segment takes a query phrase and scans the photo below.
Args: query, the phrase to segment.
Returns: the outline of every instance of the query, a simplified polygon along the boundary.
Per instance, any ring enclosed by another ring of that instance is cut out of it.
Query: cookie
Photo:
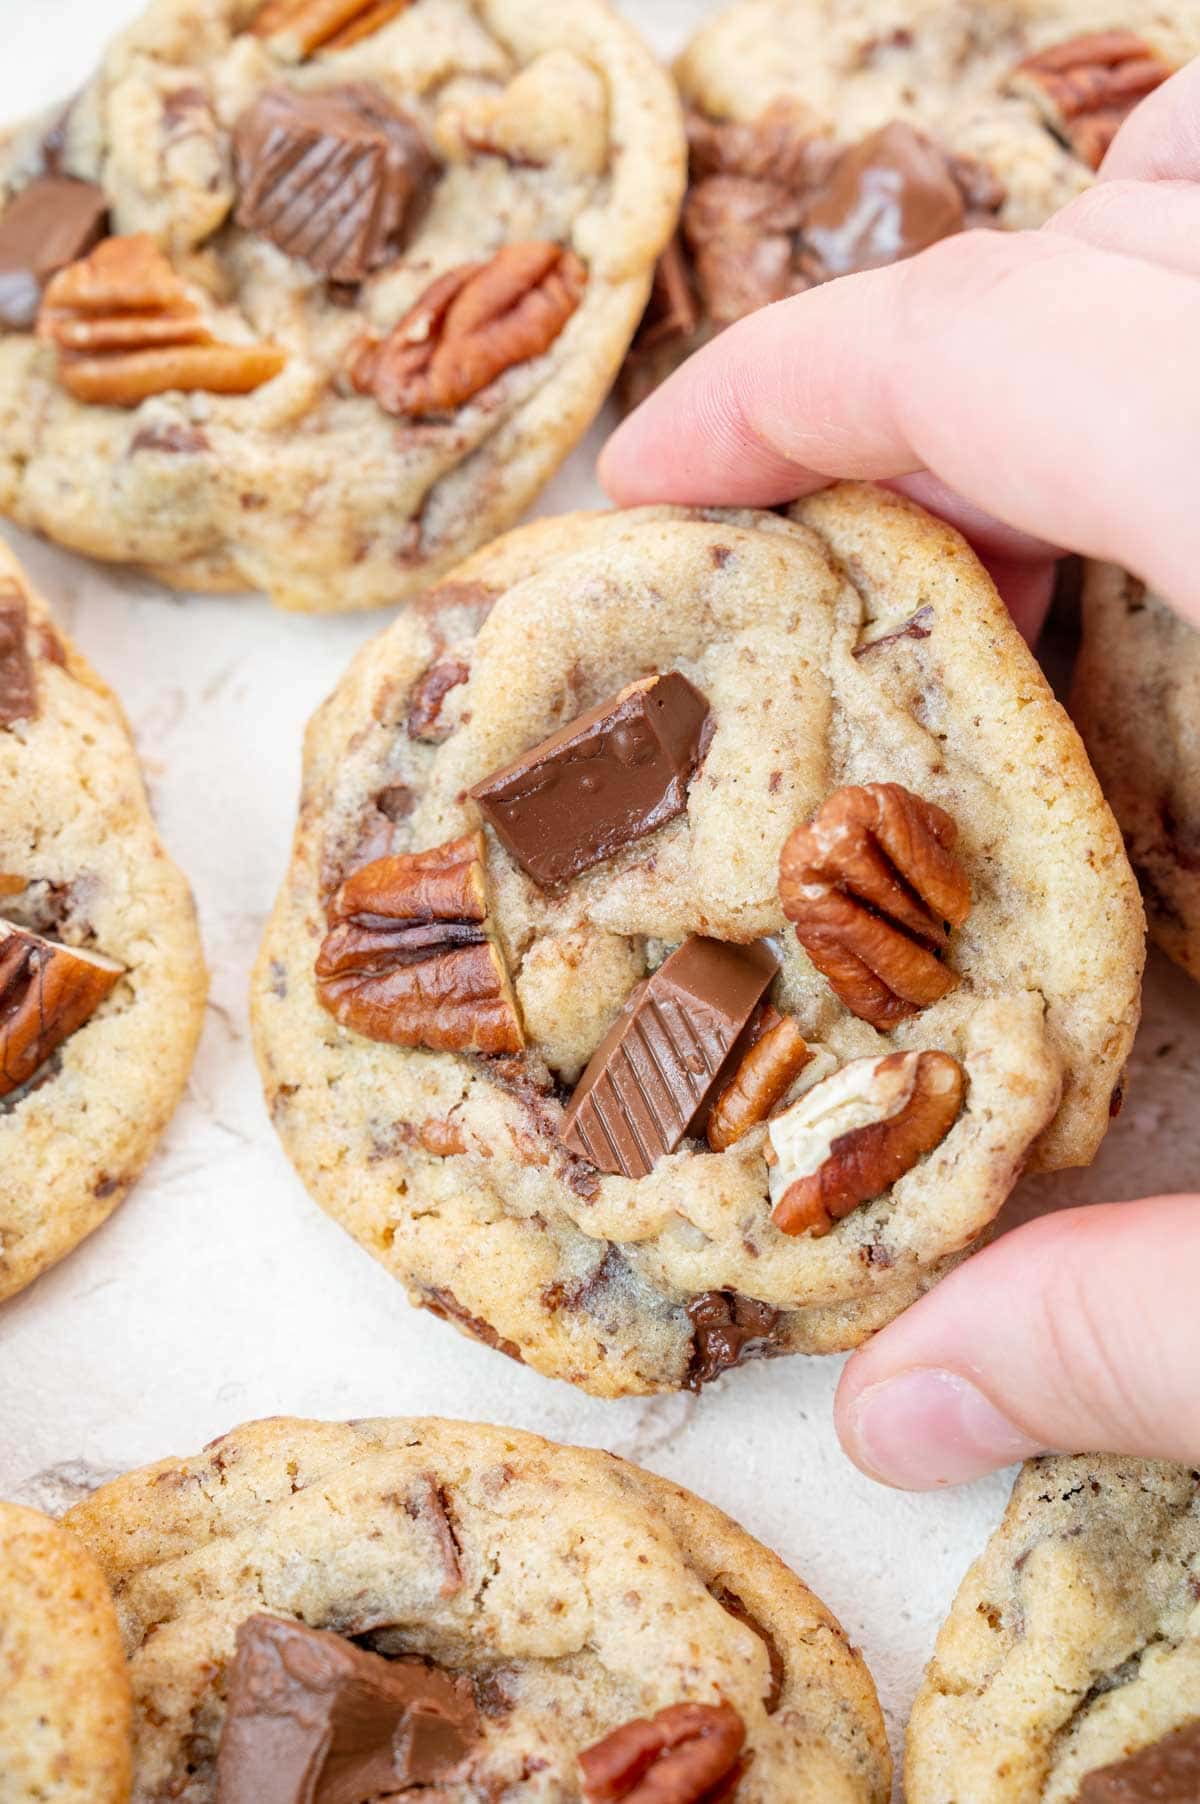
[[[535,0],[157,0],[110,47],[96,76],[64,112],[13,134],[0,159],[0,510],[80,552],[149,566],[163,580],[189,589],[263,588],[287,608],[332,612],[400,602],[516,520],[591,423],[626,352],[679,208],[685,157],[677,101],[668,77],[606,0],[550,8]]]
[[[206,979],[191,895],[182,874],[170,863],[151,818],[135,749],[118,702],[58,629],[7,548],[0,544],[0,1299],[16,1292],[61,1258],[114,1211],[140,1173],[181,1097],[202,1024]]]
[[[1070,707],[1125,836],[1131,860],[1142,886],[1152,938],[1196,978],[1200,978],[1200,635],[1135,578],[1112,566],[1093,564],[1085,568],[1083,591],[1083,638],[1073,684]]]
[[[424,1780],[446,1804],[517,1795],[551,1803],[668,1797],[683,1804],[736,1794],[740,1804],[882,1804],[890,1795],[890,1762],[875,1693],[865,1666],[829,1613],[783,1563],[717,1510],[675,1486],[604,1453],[561,1447],[518,1431],[437,1420],[380,1420],[343,1424],[277,1420],[240,1427],[191,1460],[168,1460],[105,1487],[70,1511],[68,1525],[97,1555],[116,1596],[135,1694],[135,1800],[181,1795],[194,1804],[226,1799],[326,1797],[316,1755],[307,1771],[311,1792],[287,1783],[283,1741],[275,1742],[273,1783],[263,1771],[263,1698],[290,1692],[287,1713],[299,1717],[301,1687],[279,1673],[321,1680],[320,1714],[332,1713],[331,1747],[346,1763],[337,1797],[357,1801],[406,1789],[390,1764],[365,1787],[349,1769],[382,1737],[396,1763],[425,1755]],[[347,1750],[339,1698],[346,1680],[356,1681],[375,1723]],[[423,1722],[397,1735],[405,1709]],[[638,1788],[638,1764],[656,1775]]]
[[[1100,1142],[1138,1017],[1144,922],[1120,838],[1076,737],[964,541],[915,507],[867,486],[843,485],[780,516],[663,509],[538,521],[478,555],[360,655],[310,727],[295,855],[261,949],[251,998],[258,1056],[274,1124],[312,1195],[404,1283],[412,1300],[516,1358],[606,1396],[695,1385],[749,1356],[854,1346],[901,1309],[987,1230],[1022,1170],[1089,1162]]]
[[[1200,6],[1193,0],[1167,8],[1148,0],[990,0],[986,6],[964,6],[949,0],[739,0],[704,25],[681,57],[676,71],[688,118],[692,174],[679,234],[659,267],[652,303],[624,374],[624,398],[632,405],[714,332],[760,307],[846,273],[891,263],[969,227],[1034,228],[1086,187],[1126,112],[1200,48]]]
[[[112,1600],[97,1563],[77,1539],[39,1512],[0,1501],[0,1798],[7,1804],[126,1804],[131,1781],[131,1702],[129,1677]]]
[[[1188,1804],[1200,1789],[1200,1473],[1173,1466],[1097,1456],[1034,1460],[1019,1477],[1004,1521],[963,1582],[915,1705],[908,1737],[906,1794],[911,1804],[1133,1804],[1136,1799]]]

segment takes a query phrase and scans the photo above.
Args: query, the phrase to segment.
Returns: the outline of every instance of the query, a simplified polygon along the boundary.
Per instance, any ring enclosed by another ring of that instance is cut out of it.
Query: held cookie
[[[183,1092],[202,1022],[206,980],[192,900],[183,875],[169,862],[150,815],[134,747],[118,702],[60,632],[6,547],[0,544],[0,1299],[21,1289],[107,1219],[138,1177]]]
[[[313,1196],[405,1284],[413,1301],[537,1368],[608,1396],[694,1385],[749,1356],[857,1345],[985,1233],[1022,1170],[1088,1162],[1099,1144],[1138,1016],[1144,923],[1120,838],[1076,737],[964,541],[916,508],[865,486],[845,485],[778,516],[658,510],[537,522],[479,555],[364,651],[311,726],[295,855],[261,950],[252,997],[258,1054],[273,1120]]]
[[[982,7],[951,0],[740,0],[702,27],[676,67],[688,119],[691,177],[679,233],[659,266],[652,303],[625,371],[625,399],[633,404],[719,329],[762,306],[847,273],[891,263],[972,226],[1033,228],[1085,188],[1127,111],[1200,48],[1200,6],[1192,0],[1166,8],[1145,0],[990,0]]]
[[[628,346],[677,215],[686,162],[677,102],[668,77],[605,0],[386,0],[157,0],[107,51],[98,74],[63,113],[14,134],[0,154],[0,510],[91,556],[140,562],[174,585],[203,589],[263,588],[289,608],[330,611],[379,606],[408,597],[517,518],[593,420]]]
[[[273,1420],[237,1429],[191,1460],[168,1460],[104,1487],[70,1512],[67,1522],[99,1559],[116,1597],[135,1690],[135,1800],[183,1796],[193,1804],[361,1804],[424,1786],[442,1804],[535,1797],[547,1804],[716,1804],[882,1804],[890,1795],[890,1761],[871,1678],[834,1619],[785,1565],[714,1508],[675,1486],[604,1453],[562,1447],[518,1431],[433,1420],[378,1420],[344,1424]]]
[[[113,1604],[104,1576],[82,1543],[41,1513],[0,1501],[0,1799],[5,1804],[124,1804],[131,1792],[131,1712],[130,1681]]]
[[[1200,980],[1200,635],[1135,578],[1110,565],[1086,566],[1083,591],[1083,640],[1071,698],[1071,709],[1125,836],[1130,858],[1141,883],[1152,935],[1162,949]]]
[[[1175,1466],[1097,1456],[1043,1458],[1025,1466],[1003,1522],[963,1583],[916,1702],[908,1736],[906,1796],[911,1804],[1135,1804],[1193,1804],[1200,1788],[1200,1474]]]

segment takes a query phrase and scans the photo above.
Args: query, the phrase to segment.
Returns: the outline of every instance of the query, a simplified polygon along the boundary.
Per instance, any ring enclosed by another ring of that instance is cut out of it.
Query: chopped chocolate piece
[[[1092,1772],[1083,1780],[1077,1804],[1195,1804],[1200,1797],[1200,1718],[1123,1760]]]
[[[754,1632],[764,1644],[768,1658],[770,1674],[770,1688],[764,1703],[768,1716],[776,1712],[782,1699],[787,1673],[786,1664],[778,1642],[772,1632],[749,1608],[740,1596],[718,1581],[709,1586],[710,1593],[724,1610]]]
[[[815,273],[828,279],[893,263],[961,230],[965,221],[965,199],[943,151],[911,127],[897,120],[843,152],[824,186],[807,205],[803,230],[804,243],[817,265]]]
[[[90,251],[106,233],[108,202],[99,186],[56,174],[38,178],[17,194],[0,217],[0,330],[29,330],[35,323],[43,287],[49,278]]]
[[[28,609],[24,595],[14,586],[0,586],[0,727],[10,726],[18,721],[35,717],[38,711],[36,682],[27,644]]]
[[[515,860],[543,887],[559,884],[613,856],[627,845],[665,825],[685,810],[688,786],[704,756],[712,733],[708,702],[681,673],[673,672],[641,680],[582,716],[471,790],[484,816]]]
[[[259,1613],[239,1627],[217,1764],[217,1804],[364,1804],[406,1789],[439,1783],[464,1759],[478,1733],[478,1719],[469,1685],[431,1667],[406,1662],[393,1664],[330,1633]]]
[[[471,672],[466,662],[456,656],[448,656],[438,660],[428,668],[413,689],[406,724],[409,738],[426,743],[442,743],[449,735],[452,728],[441,720],[442,704],[450,691],[468,681]]]
[[[423,1293],[419,1305],[437,1317],[458,1327],[467,1335],[499,1351],[517,1363],[524,1363],[520,1347],[500,1334],[491,1324],[467,1310],[452,1293],[444,1288],[436,1288]]]
[[[648,1175],[659,1158],[677,1148],[716,1087],[757,1006],[778,970],[778,959],[764,940],[741,947],[694,935],[633,992],[581,1078],[563,1118],[559,1136],[567,1147],[604,1172],[638,1178]]]
[[[779,1311],[765,1303],[733,1292],[711,1291],[695,1296],[685,1309],[694,1327],[694,1350],[688,1376],[688,1387],[697,1391],[723,1373],[752,1359],[770,1356],[775,1347],[773,1338],[779,1321]]]
[[[434,164],[417,124],[395,110],[383,94],[366,84],[352,84],[304,95],[277,88],[263,93],[238,121],[234,137],[239,198],[237,224],[267,238],[289,255],[303,259],[338,283],[356,283],[399,254],[402,231],[431,176]]]

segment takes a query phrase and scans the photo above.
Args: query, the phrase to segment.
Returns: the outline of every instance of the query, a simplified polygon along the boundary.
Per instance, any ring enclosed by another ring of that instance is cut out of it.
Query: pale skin
[[[1200,60],[1173,78],[1134,113],[1113,144],[1096,186],[1035,233],[974,232],[946,241],[907,263],[840,281],[760,313],[725,332],[626,421],[603,453],[600,477],[617,503],[777,505],[845,476],[890,482],[959,526],[983,555],[1024,632],[1035,638],[1050,596],[1055,547],[1126,565],[1200,629]],[[873,1478],[912,1490],[960,1483],[1045,1449],[1115,1452],[1195,1463],[1200,1457],[1200,1193],[1083,1209],[1031,1223],[974,1257],[849,1361],[836,1400],[837,1427],[848,1455]]]

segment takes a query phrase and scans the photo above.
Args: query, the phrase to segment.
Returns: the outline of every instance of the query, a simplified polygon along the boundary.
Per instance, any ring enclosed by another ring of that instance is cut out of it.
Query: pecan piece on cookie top
[[[724,1701],[718,1705],[684,1703],[668,1707],[650,1718],[638,1718],[621,1726],[579,1756],[584,1804],[716,1804],[731,1796],[738,1776],[746,1732],[741,1715]]]
[[[64,1042],[87,1023],[124,974],[124,966],[100,954],[65,946],[0,920],[0,1098],[25,1085]]]
[[[255,36],[279,39],[279,47],[304,60],[318,50],[335,52],[347,49],[371,35],[406,9],[413,0],[267,0],[256,15],[252,27]]]
[[[1150,45],[1129,30],[1115,30],[1076,37],[1053,45],[1026,58],[1012,73],[1011,87],[1032,97],[1052,129],[1093,169],[1098,169],[1119,128],[1134,107],[1170,76],[1172,68]]]

